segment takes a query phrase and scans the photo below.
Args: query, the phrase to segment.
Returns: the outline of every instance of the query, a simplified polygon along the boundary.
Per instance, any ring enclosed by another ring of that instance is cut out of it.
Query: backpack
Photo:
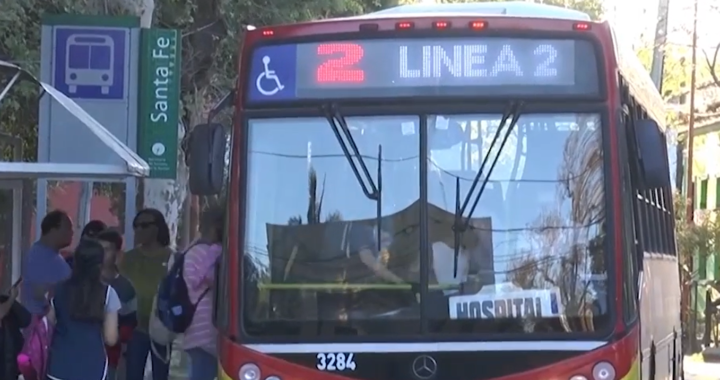
[[[21,351],[17,358],[17,362],[19,371],[25,380],[44,380],[46,377],[49,349],[51,342],[53,331],[53,327],[46,316],[33,316],[32,321],[29,327],[25,329],[25,341]]]
[[[205,289],[198,299],[198,303],[192,303],[190,299],[188,288],[183,276],[184,268],[185,253],[194,246],[203,243],[197,243],[181,254],[176,253],[171,267],[167,274],[160,283],[156,299],[156,315],[158,319],[169,332],[177,334],[184,333],[190,325],[195,313],[198,304],[210,289]]]

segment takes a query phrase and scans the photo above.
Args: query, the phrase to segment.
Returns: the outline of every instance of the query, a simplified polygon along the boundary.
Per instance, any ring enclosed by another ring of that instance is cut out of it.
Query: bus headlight
[[[261,372],[259,367],[252,363],[248,363],[243,365],[240,369],[238,373],[239,380],[259,380],[261,376]]]
[[[575,375],[571,377],[570,380],[588,380],[585,376],[579,375]]]
[[[615,380],[616,376],[615,370],[611,363],[607,362],[598,362],[593,368],[592,372],[594,380]]]
[[[273,375],[266,377],[265,380],[281,380],[281,378],[277,376]]]

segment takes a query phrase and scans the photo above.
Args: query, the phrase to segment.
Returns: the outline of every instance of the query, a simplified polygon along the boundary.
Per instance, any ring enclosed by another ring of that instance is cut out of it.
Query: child
[[[119,343],[111,347],[106,347],[106,351],[108,359],[108,367],[107,380],[115,380],[117,370],[122,354],[122,345],[127,343],[134,329],[137,325],[137,308],[136,293],[132,284],[127,278],[120,274],[116,263],[123,244],[123,239],[119,232],[112,230],[105,230],[96,236],[104,248],[105,252],[105,260],[103,268],[103,278],[117,293],[121,303],[121,308],[118,313],[119,337]]]
[[[81,234],[81,238],[96,238],[99,233],[106,229],[107,229],[107,225],[103,222],[99,220],[92,220],[83,227]],[[71,269],[73,264],[72,251],[64,251],[60,253],[65,259]]]

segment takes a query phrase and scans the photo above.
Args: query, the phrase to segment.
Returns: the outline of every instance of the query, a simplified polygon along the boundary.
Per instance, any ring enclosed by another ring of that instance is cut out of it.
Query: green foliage
[[[40,17],[36,9],[23,7],[23,3],[13,2],[4,5],[3,10],[0,15],[0,59],[17,63],[26,67],[33,72],[37,72],[39,68],[39,48],[40,32],[39,21]],[[37,147],[37,105],[35,100],[38,95],[37,89],[28,83],[24,83],[20,86],[16,85],[10,95],[3,100],[2,109],[0,113],[0,127],[2,132],[21,137],[24,143],[23,149],[26,159],[31,160],[35,158]],[[27,28],[28,24],[37,26],[34,28]],[[6,83],[3,79],[3,88]]]
[[[183,30],[184,62],[190,63],[192,67],[184,67],[184,99],[188,99],[187,94],[200,90],[211,101],[231,88],[236,75],[236,59],[244,24],[261,25],[277,24],[362,13],[387,6],[390,0],[316,0],[312,1],[294,0],[269,1],[265,0],[208,0],[202,1],[168,0],[156,2],[155,20],[158,26]],[[39,73],[41,24],[41,13],[110,14],[114,15],[129,14],[120,1],[78,0],[17,0],[4,4],[0,17],[0,59],[11,61],[25,67],[35,74]],[[38,89],[29,83],[15,87],[10,97],[4,100],[0,117],[1,131],[22,137],[24,143],[25,160],[36,160],[38,112]],[[191,59],[198,54],[198,46],[211,46],[214,50],[200,62]],[[196,36],[200,36],[211,39],[209,44]],[[207,23],[198,26],[199,20]],[[205,33],[209,28],[212,33]]]
[[[717,211],[700,211],[696,210],[695,223],[688,224],[685,217],[687,202],[686,198],[678,193],[674,193],[674,203],[677,247],[681,265],[687,269],[694,253],[699,253],[703,257],[717,250],[720,246],[720,220],[717,216]]]
[[[688,91],[690,86],[691,68],[691,50],[689,46],[675,45],[668,45],[664,47],[665,56],[662,89],[662,95],[666,99],[678,96]],[[698,61],[696,74],[697,83],[707,83],[711,78],[709,66],[702,61],[702,58],[699,53],[697,59]],[[636,53],[641,62],[649,72],[650,71],[652,62],[653,47],[649,46],[638,49]]]
[[[46,13],[62,13],[95,14],[104,13],[105,7],[102,1],[86,0],[18,0],[10,2],[3,3],[3,9],[0,13],[0,59],[15,63],[27,69],[34,74],[38,74],[40,65],[41,14]],[[3,101],[0,116],[0,131],[23,138],[24,160],[33,162],[36,158],[37,142],[38,108],[38,88],[29,82],[23,82],[19,85],[15,85],[11,93]],[[123,14],[120,9],[108,8],[116,14]],[[1,82],[4,88],[5,79]]]
[[[211,105],[232,88],[237,77],[237,58],[245,28],[249,25],[259,26],[281,24],[366,13],[393,6],[414,3],[412,0],[180,0],[156,0],[154,26],[182,30],[183,42],[182,97],[184,105],[183,121],[189,126],[198,121]],[[0,59],[12,61],[37,74],[40,66],[41,15],[45,13],[59,13],[118,15],[132,14],[127,7],[134,8],[141,1],[73,0],[18,0],[3,3],[3,10],[0,15]],[[0,131],[23,138],[25,161],[36,161],[38,113],[38,89],[28,82],[15,87],[11,95],[3,101],[0,116]],[[602,12],[601,0],[549,0],[544,3],[570,7],[589,13],[597,19]],[[112,196],[115,210],[119,211],[122,192],[111,185],[97,185],[95,191]],[[326,217],[333,220],[342,218],[339,214],[332,213]]]
[[[213,101],[232,88],[237,72],[236,59],[244,29],[247,24],[258,26],[288,23],[365,13],[397,5],[416,2],[412,0],[206,0],[165,0],[156,2],[155,24],[161,27],[181,29],[183,33],[183,99],[188,103],[200,101]],[[120,1],[80,0],[19,0],[5,3],[0,18],[0,57],[17,63],[35,73],[39,71],[40,33],[40,16],[44,13],[110,14],[129,14]],[[37,145],[37,88],[27,83],[15,88],[13,96],[5,101],[0,116],[0,129],[23,138],[26,160],[35,160]],[[543,3],[570,7],[586,12],[597,18],[602,12],[601,0],[548,0]],[[466,2],[462,0],[445,0],[445,2]],[[186,122],[191,111],[186,107]]]

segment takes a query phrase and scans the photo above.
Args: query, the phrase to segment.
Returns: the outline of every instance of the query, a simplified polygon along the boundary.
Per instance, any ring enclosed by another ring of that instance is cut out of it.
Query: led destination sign
[[[251,61],[250,76],[248,82],[248,100],[252,102],[283,101],[302,99],[454,95],[542,95],[546,94],[571,95],[598,93],[598,71],[593,47],[588,41],[561,39],[548,40],[486,37],[478,38],[393,39],[292,44],[265,46],[255,49]]]

